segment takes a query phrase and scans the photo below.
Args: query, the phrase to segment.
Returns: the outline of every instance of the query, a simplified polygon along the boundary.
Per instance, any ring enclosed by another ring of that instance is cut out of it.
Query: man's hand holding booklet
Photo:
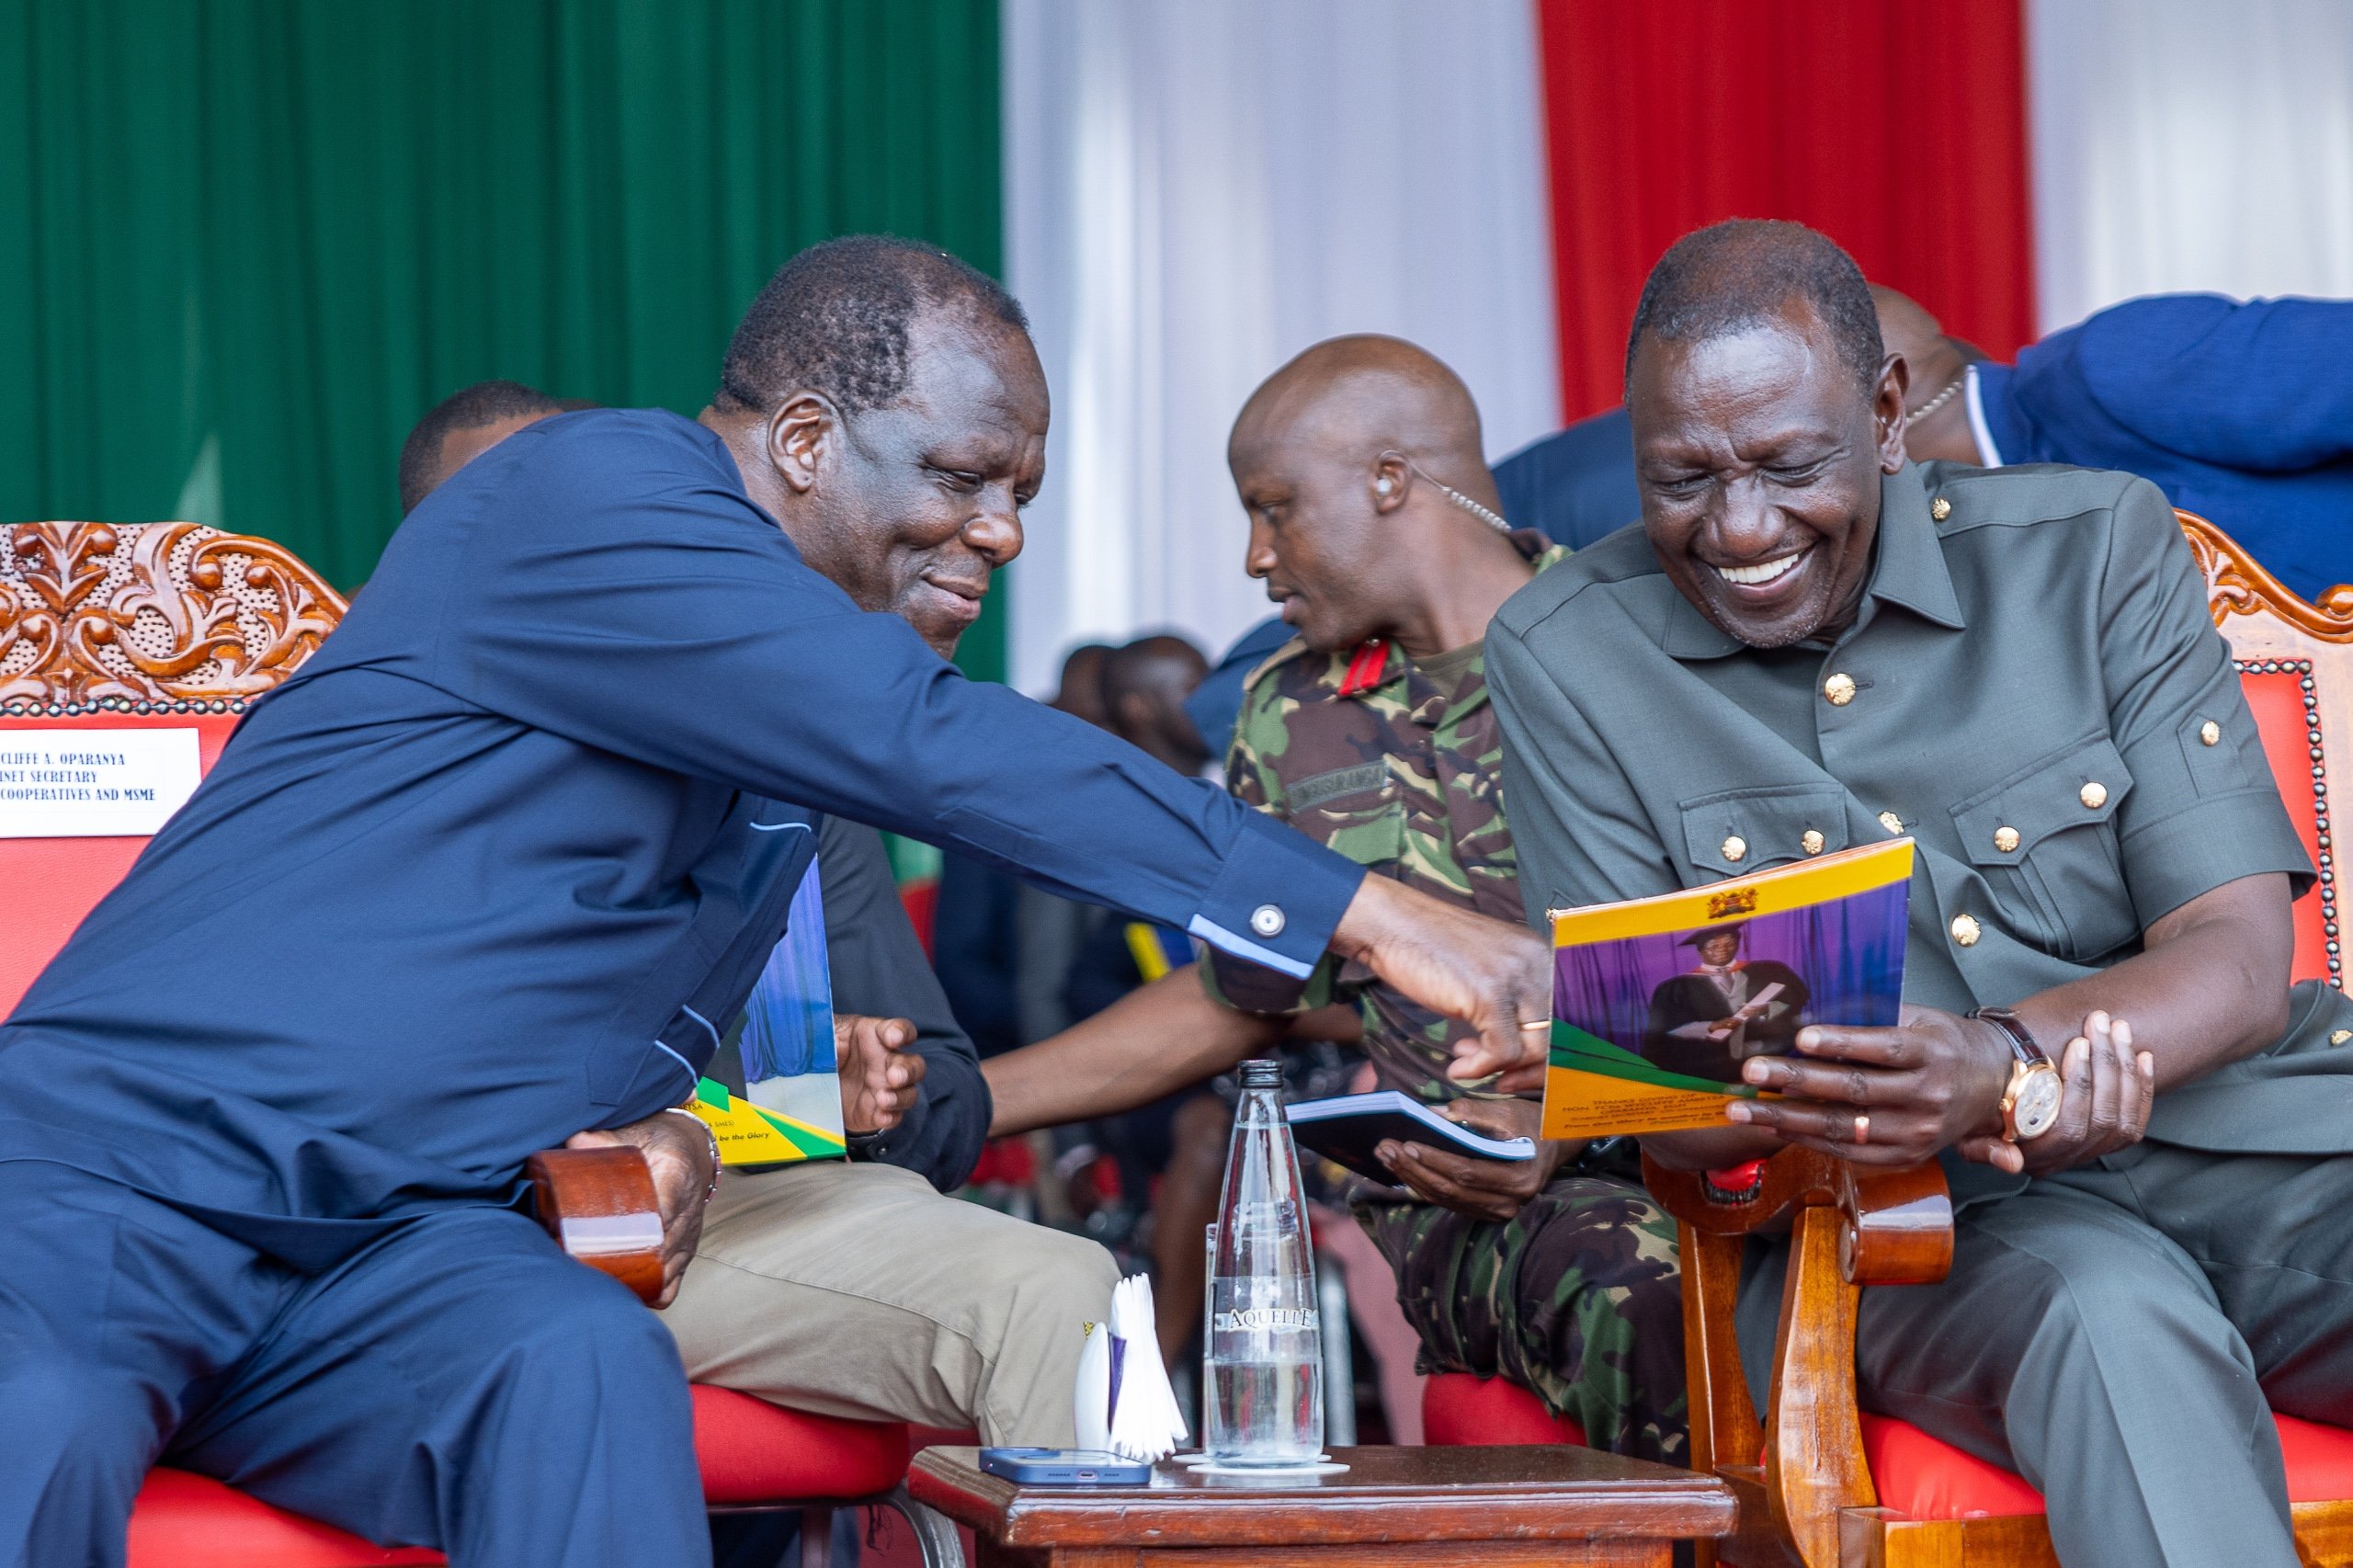
[[[1492,1138],[1445,1115],[1438,1108],[1394,1090],[1380,1090],[1294,1104],[1286,1110],[1297,1143],[1355,1173],[1385,1184],[1397,1181],[1397,1174],[1381,1164],[1376,1153],[1384,1142],[1420,1143],[1465,1156],[1513,1161],[1531,1160],[1538,1149],[1529,1138]]]
[[[1547,1139],[1591,1138],[1727,1126],[1724,1108],[1735,1098],[1776,1097],[1740,1081],[1743,1063],[1753,1055],[1790,1053],[1803,1026],[1891,1027],[1899,1021],[1913,843],[1898,839],[1789,864],[1754,876],[1635,901],[1552,912],[1556,966],[1553,1022],[1541,1133]]]

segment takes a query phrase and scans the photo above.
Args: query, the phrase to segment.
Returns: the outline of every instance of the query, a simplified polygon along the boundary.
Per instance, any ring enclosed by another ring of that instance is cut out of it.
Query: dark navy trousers
[[[440,1547],[457,1568],[628,1568],[708,1563],[710,1546],[694,1457],[689,1397],[675,1345],[654,1315],[618,1283],[565,1257],[532,1221],[511,1210],[458,1207],[412,1221],[323,1273],[300,1272],[131,1189],[57,1164],[0,1162],[0,1562],[14,1568],[119,1568],[130,1506],[147,1469],[158,1461],[199,1471],[381,1543]]]

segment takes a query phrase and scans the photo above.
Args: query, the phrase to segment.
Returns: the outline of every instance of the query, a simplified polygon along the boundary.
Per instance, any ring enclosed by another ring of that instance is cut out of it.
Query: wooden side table
[[[915,1458],[907,1483],[914,1497],[975,1530],[982,1568],[1559,1568],[1563,1565],[1667,1568],[1676,1540],[1713,1538],[1733,1528],[1735,1504],[1728,1489],[1714,1477],[1579,1448],[1551,1447],[1358,1448],[1334,1450],[1347,1472],[1267,1483],[1195,1474],[1175,1460],[1159,1465],[1147,1487],[1086,1488],[1021,1486],[979,1471],[974,1448],[930,1448]]]

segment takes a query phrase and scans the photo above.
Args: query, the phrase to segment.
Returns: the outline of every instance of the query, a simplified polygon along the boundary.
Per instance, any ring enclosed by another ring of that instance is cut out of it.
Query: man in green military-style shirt
[[[1733,1104],[1726,1129],[1645,1140],[1668,1163],[1720,1167],[1793,1142],[1863,1163],[1945,1162],[1961,1210],[1948,1281],[1863,1292],[1857,1345],[1862,1403],[2019,1472],[2044,1493],[2056,1554],[2068,1568],[2231,1563],[2291,1568],[2295,1552],[2272,1412],[2353,1422],[2353,1005],[2327,986],[2290,987],[2290,900],[2313,882],[2176,520],[2154,485],[2120,474],[2042,467],[1990,471],[1905,461],[1903,359],[1883,354],[1864,279],[1835,244],[1798,225],[1727,222],[1686,237],[1646,283],[1630,342],[1628,381],[1644,524],[1579,554],[1511,599],[1489,638],[1528,910],[1654,894],[1903,834],[1917,841],[1902,1022],[1892,1029],[1802,1028],[1794,1056],[1750,1059],[1743,1076],[1787,1098]],[[1752,1367],[1771,1340],[1785,1254],[1774,1247],[1744,1284],[1739,1330]],[[2062,1075],[2054,1121],[2004,1109],[2005,1098],[2051,1070]]]
[[[1422,350],[1394,339],[1361,335],[1321,343],[1277,372],[1245,404],[1230,439],[1229,461],[1252,525],[1247,570],[1264,580],[1298,635],[1251,675],[1227,766],[1234,794],[1372,869],[1482,914],[1517,920],[1521,906],[1501,783],[1501,741],[1485,691],[1483,639],[1495,608],[1566,552],[1506,525],[1483,457],[1476,407],[1454,373]],[[1626,1175],[1580,1168],[1576,1146],[1549,1142],[1526,1165],[1459,1157],[1418,1143],[1385,1144],[1381,1154],[1405,1191],[1360,1193],[1354,1207],[1398,1275],[1400,1302],[1423,1341],[1423,1368],[1506,1376],[1582,1424],[1593,1446],[1651,1459],[1680,1460],[1687,1443],[1674,1225]],[[1337,998],[1358,1006],[1365,1046],[1383,1085],[1445,1105],[1448,1115],[1497,1137],[1536,1134],[1538,1107],[1448,1076],[1460,1030],[1354,966],[1326,966],[1302,989],[1267,970],[1209,960],[1203,973],[1230,1004],[1258,1013],[1297,1012]]]

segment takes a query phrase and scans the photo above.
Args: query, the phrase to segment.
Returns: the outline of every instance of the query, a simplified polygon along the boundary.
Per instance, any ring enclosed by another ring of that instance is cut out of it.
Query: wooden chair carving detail
[[[0,528],[0,715],[28,717],[94,710],[225,712],[284,680],[337,624],[347,606],[341,595],[295,556],[274,543],[187,522],[132,523],[31,522]]]
[[[2317,604],[2308,603],[2290,591],[2216,526],[2194,513],[2177,512],[2187,540],[2207,582],[2210,608],[2216,624],[2238,650],[2245,652],[2241,632],[2255,631],[2229,626],[2232,617],[2277,619],[2314,641],[2328,644],[2353,644],[2353,585],[2338,585],[2324,594]]]
[[[1761,1164],[1740,1190],[1725,1190],[1714,1177],[1643,1164],[1649,1189],[1680,1223],[1692,1465],[1728,1482],[1740,1506],[1734,1530],[1718,1542],[1699,1542],[1699,1561],[1763,1568],[2059,1568],[2040,1514],[1956,1518],[1910,1518],[1882,1506],[1864,1450],[1853,1357],[1860,1287],[1938,1281],[1950,1269],[1953,1212],[1939,1168],[1879,1173],[1795,1148]],[[2210,611],[2231,648],[2293,820],[2327,879],[2299,908],[2298,975],[2342,984],[2326,749],[2353,734],[2353,585],[2336,586],[2314,606],[2296,597],[2211,522],[2181,513],[2181,527],[2207,582]],[[1792,1233],[1766,1413],[1760,1422],[1741,1368],[1733,1325],[1744,1237],[1784,1227]],[[2318,1568],[2353,1568],[2353,1499],[2293,1504],[2300,1551]]]
[[[2339,889],[2327,786],[2330,746],[2343,746],[2353,733],[2353,585],[2335,587],[2315,607],[2283,586],[2222,531],[2199,516],[2179,514],[2186,537],[2207,581],[2210,612],[2227,641],[2264,737],[2285,802],[2322,877],[2312,896],[2297,905],[2297,979],[2324,978],[2342,988],[2346,980],[2340,939]],[[2288,754],[2302,752],[2304,767],[2294,767]]]

